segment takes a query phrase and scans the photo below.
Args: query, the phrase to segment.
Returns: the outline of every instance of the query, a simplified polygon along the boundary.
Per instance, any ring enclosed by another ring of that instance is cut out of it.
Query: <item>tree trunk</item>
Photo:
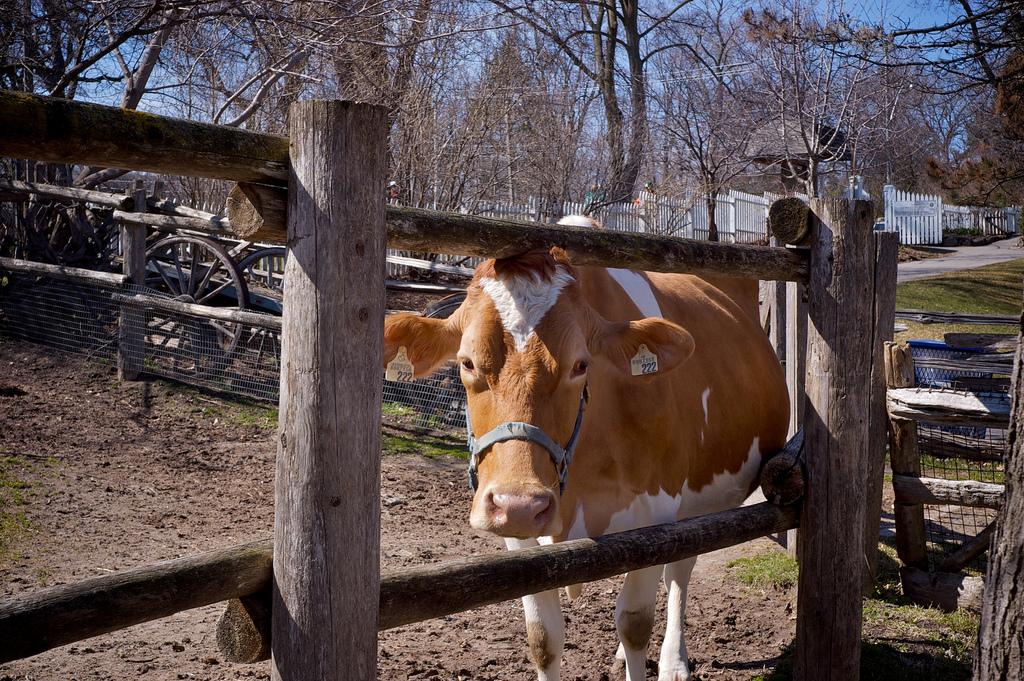
[[[990,552],[974,667],[974,680],[979,681],[998,681],[1024,678],[1024,606],[1020,597],[1024,592],[1024,437],[1024,376],[1022,370],[1024,347],[1019,343],[1016,352],[1012,382],[1012,406],[1007,451],[1005,457],[1005,497],[998,513]],[[1018,340],[1024,340],[1024,318],[1022,318]]]
[[[716,219],[717,197],[718,192],[713,190],[707,195],[706,204],[708,216],[708,241],[718,242],[719,238]]]

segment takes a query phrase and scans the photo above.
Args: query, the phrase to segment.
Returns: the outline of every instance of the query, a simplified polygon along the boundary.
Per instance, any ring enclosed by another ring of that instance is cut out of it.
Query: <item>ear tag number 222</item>
[[[401,346],[398,351],[394,359],[389,362],[386,367],[385,378],[388,381],[412,382],[414,379],[414,367],[408,358],[407,354],[407,350],[405,346]]]
[[[652,374],[658,372],[658,360],[656,355],[650,352],[645,344],[641,344],[636,355],[631,358],[631,373],[635,376]]]

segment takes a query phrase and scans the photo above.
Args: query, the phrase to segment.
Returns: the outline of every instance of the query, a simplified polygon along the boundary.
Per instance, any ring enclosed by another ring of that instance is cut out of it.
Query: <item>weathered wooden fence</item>
[[[862,490],[868,464],[873,372],[879,370],[872,333],[875,317],[873,290],[876,271],[895,270],[895,258],[877,259],[870,203],[850,200],[813,200],[807,218],[808,232],[797,249],[699,242],[672,238],[523,224],[383,206],[386,115],[381,107],[337,102],[301,102],[293,105],[288,139],[97,106],[0,91],[0,156],[257,182],[259,201],[272,205],[284,199],[288,215],[269,210],[248,226],[231,218],[231,230],[253,240],[288,244],[283,330],[284,357],[273,548],[272,674],[274,679],[374,679],[377,629],[383,624],[431,616],[432,610],[407,612],[422,599],[450,600],[452,610],[480,605],[477,595],[455,600],[447,582],[436,579],[445,566],[427,566],[410,583],[417,596],[393,599],[397,605],[381,607],[393,587],[379,578],[379,514],[380,388],[385,248],[503,258],[537,247],[561,246],[577,264],[753,278],[807,283],[808,313],[805,427],[807,487],[799,518],[801,528],[796,679],[859,678],[864,541],[868,501]],[[636,530],[636,544],[609,550],[623,557],[643,552],[642,565],[659,564],[793,526],[796,514],[765,505],[663,528]],[[534,554],[570,556],[575,566],[500,592],[502,599],[607,575],[610,558],[591,547],[619,546],[614,536],[466,561],[468,569],[454,580],[483,579],[490,591],[496,582],[475,563],[492,560],[504,575],[535,574],[517,566]],[[68,642],[69,623],[100,603],[99,628],[124,620],[126,608],[101,588],[79,601],[59,598],[71,586],[0,602],[0,628],[9,658],[33,653],[7,644],[53,597],[60,615],[49,622],[50,641]],[[188,596],[159,593],[177,610],[198,604],[188,589]],[[683,552],[669,546],[676,531],[700,534]],[[203,598],[238,596],[234,586]],[[721,532],[732,537],[718,544],[707,538]],[[640,563],[621,562],[615,572],[639,567]],[[252,559],[266,570],[266,551]],[[743,523],[744,535],[722,521]],[[393,607],[406,612],[391,621]]]
[[[1008,377],[1013,369],[1013,353],[955,352],[954,348],[1006,348],[1016,344],[1016,337],[957,333],[947,335],[948,351],[929,353],[936,356],[914,356],[909,344],[886,344],[887,405],[892,435],[890,454],[894,495],[894,519],[901,580],[904,593],[917,603],[953,610],[961,606],[978,612],[983,588],[982,578],[959,573],[987,550],[994,527],[993,519],[973,537],[966,527],[962,528],[963,542],[946,555],[930,561],[926,528],[925,506],[997,509],[1002,501],[1004,485],[961,475],[962,480],[924,476],[923,460],[939,458],[972,462],[977,469],[974,477],[1000,478],[1007,441],[1004,430],[1009,427],[1011,403]],[[1009,315],[967,315],[897,309],[898,319],[934,323],[1015,325],[1019,318]],[[993,469],[989,476],[978,475],[984,467]],[[924,386],[918,383],[916,375],[924,376]]]

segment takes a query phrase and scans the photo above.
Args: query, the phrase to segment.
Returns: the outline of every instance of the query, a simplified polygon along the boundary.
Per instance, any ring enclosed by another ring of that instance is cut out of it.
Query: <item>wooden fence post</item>
[[[787,437],[792,438],[803,425],[804,417],[807,331],[807,304],[804,300],[805,285],[798,282],[787,282],[785,286],[787,311],[786,348],[786,373],[790,399],[790,424]],[[787,531],[786,538],[787,555],[794,560],[798,560],[799,529],[795,528]]]
[[[869,201],[838,199],[812,199],[811,271],[809,280],[806,397],[804,420],[807,484],[801,516],[799,592],[794,680],[825,679],[852,681],[859,679],[862,624],[863,546],[866,501],[864,486],[868,448],[872,325],[874,312],[871,298],[874,252],[872,207]]]
[[[271,678],[284,681],[375,680],[379,594],[379,490],[385,247],[384,184],[387,116],[384,107],[337,101],[309,101],[293,103],[290,113],[290,159],[287,240],[288,254],[284,286],[280,426],[276,481]]]
[[[122,303],[120,307],[120,315],[118,349],[118,379],[121,381],[137,379],[142,370],[144,355],[144,340],[145,312],[139,305]],[[146,247],[146,225],[132,224],[121,223],[122,273],[128,277],[130,283],[140,287],[145,285]],[[136,180],[131,191],[137,212],[146,212],[146,193],[144,181]]]
[[[874,231],[873,301],[874,307],[871,371],[871,401],[869,423],[870,428],[866,483],[867,505],[864,544],[866,563],[863,588],[863,595],[867,597],[874,595],[878,561],[878,545],[884,477],[885,455],[888,438],[888,415],[886,407],[886,342],[892,340],[895,321],[895,303],[898,257],[898,234],[894,232]]]
[[[898,557],[904,566],[924,570],[928,569],[923,505],[919,503],[905,503],[898,498],[894,503],[894,522]],[[918,442],[917,421],[893,418],[891,422],[890,464],[893,475],[921,477],[921,465]],[[916,386],[913,360],[909,345],[891,343],[886,345],[887,353],[887,383],[889,388],[910,388]]]

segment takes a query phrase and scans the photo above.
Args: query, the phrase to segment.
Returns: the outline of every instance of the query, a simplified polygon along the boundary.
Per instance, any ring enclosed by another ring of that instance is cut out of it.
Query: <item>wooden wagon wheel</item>
[[[249,286],[251,303],[257,304],[254,293],[264,293],[273,292],[279,300],[283,292],[286,251],[285,247],[266,247],[254,251],[245,256],[239,264],[240,269]]]
[[[281,315],[282,309],[286,247],[263,247],[251,252],[240,261],[239,267],[249,287],[250,299],[250,307],[257,310]],[[254,365],[256,374],[269,373],[276,379],[279,371],[280,345],[280,335],[275,331],[253,327],[251,335],[245,339],[246,346],[255,354]]]
[[[244,309],[249,306],[248,288],[238,266],[223,247],[208,238],[188,235],[176,235],[159,240],[147,249],[145,287],[167,294],[179,301],[210,306],[228,306]],[[157,360],[169,361],[175,374],[205,375],[223,368],[231,359],[243,330],[241,324],[172,313],[154,313],[148,322],[147,337],[160,352]]]

